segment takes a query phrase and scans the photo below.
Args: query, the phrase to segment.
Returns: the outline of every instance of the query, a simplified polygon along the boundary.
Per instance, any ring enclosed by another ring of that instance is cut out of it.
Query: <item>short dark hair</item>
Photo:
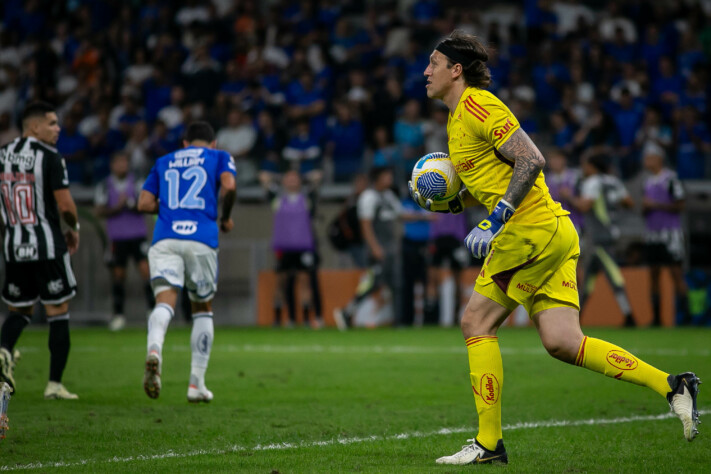
[[[600,153],[589,156],[587,159],[588,164],[595,168],[599,173],[604,174],[609,173],[610,166],[608,157],[601,153]]]
[[[388,166],[374,166],[370,171],[369,176],[371,183],[375,183],[383,173],[389,172],[393,171],[392,167]]]
[[[208,122],[202,121],[197,121],[189,124],[184,135],[184,140],[190,143],[194,141],[204,141],[210,143],[215,140],[215,133],[213,128]]]
[[[26,106],[22,114],[22,123],[31,118],[38,117],[44,117],[48,113],[56,113],[55,107],[50,104],[46,102],[40,101],[34,101]]]
[[[441,41],[435,49],[442,47],[444,49],[453,50],[458,57],[468,58],[470,60],[466,65],[461,61],[454,60],[444,53],[448,60],[447,64],[447,68],[451,68],[458,63],[462,65],[463,75],[465,83],[469,86],[484,89],[490,85],[491,81],[491,74],[489,69],[486,65],[489,56],[486,47],[476,36],[464,33],[460,30],[454,30],[448,37]]]

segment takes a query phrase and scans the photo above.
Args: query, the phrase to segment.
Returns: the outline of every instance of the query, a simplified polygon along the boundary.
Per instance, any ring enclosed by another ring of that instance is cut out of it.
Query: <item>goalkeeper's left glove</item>
[[[408,188],[411,198],[423,209],[433,212],[459,214],[464,210],[464,193],[468,192],[466,186],[462,186],[460,190],[456,196],[450,200],[445,202],[434,201],[430,199],[426,199],[412,186],[412,181],[408,181]]]
[[[496,236],[500,234],[504,226],[516,210],[511,204],[502,199],[498,203],[489,217],[478,224],[468,235],[464,241],[465,245],[475,258],[480,258],[485,257],[490,251],[492,242]]]

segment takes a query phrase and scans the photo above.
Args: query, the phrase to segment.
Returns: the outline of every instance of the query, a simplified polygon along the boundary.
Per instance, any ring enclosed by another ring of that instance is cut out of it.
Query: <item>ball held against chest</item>
[[[450,200],[456,196],[461,187],[461,181],[447,153],[435,152],[426,155],[418,160],[413,169],[411,178],[413,186],[420,194],[423,198],[441,202],[445,202]]]

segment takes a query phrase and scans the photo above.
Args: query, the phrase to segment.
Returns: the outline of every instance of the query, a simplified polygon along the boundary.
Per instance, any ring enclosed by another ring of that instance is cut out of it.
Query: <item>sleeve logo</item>
[[[499,128],[494,131],[494,136],[496,140],[503,138],[506,134],[506,133],[512,129],[514,125],[513,124],[510,118],[507,118],[506,122],[503,127]]]

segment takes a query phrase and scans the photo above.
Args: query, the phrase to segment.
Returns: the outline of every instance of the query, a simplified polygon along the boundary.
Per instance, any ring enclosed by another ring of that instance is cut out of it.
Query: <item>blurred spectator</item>
[[[580,169],[568,167],[568,160],[565,154],[559,149],[554,149],[546,153],[548,169],[545,175],[548,188],[553,199],[561,203],[564,209],[570,212],[570,217],[576,229],[580,234],[583,227],[583,215],[573,204],[573,199],[580,196],[580,190],[582,179]]]
[[[410,99],[406,103],[400,116],[395,124],[394,131],[394,140],[400,151],[401,162],[396,169],[396,173],[397,182],[403,182],[404,175],[410,172],[418,159],[424,154],[425,132],[425,124],[420,114],[421,107],[419,102],[414,99]]]
[[[436,214],[428,212],[421,208],[407,195],[401,200],[402,210],[402,217],[409,221],[404,223],[404,227],[401,242],[401,270],[402,280],[400,297],[401,299],[398,313],[395,317],[395,324],[403,326],[412,326],[415,321],[417,301],[424,302],[424,295],[427,279],[427,247],[430,230],[430,221],[434,219]],[[423,314],[421,306],[419,313]]]
[[[302,180],[297,170],[290,170],[284,174],[281,188],[273,181],[263,181],[274,210],[274,219],[272,245],[277,263],[278,286],[277,299],[275,303],[275,325],[281,320],[281,310],[284,301],[287,305],[289,319],[283,324],[290,328],[296,321],[296,286],[302,290],[300,300],[303,310],[304,324],[308,324],[312,309],[315,317],[310,321],[313,328],[321,328],[323,324],[318,270],[319,259],[317,243],[313,225],[316,207],[316,187],[302,189]]]
[[[111,271],[112,293],[112,318],[108,325],[111,330],[120,330],[125,324],[125,313],[124,309],[126,270],[129,259],[133,259],[142,280],[148,309],[152,308],[155,302],[151,285],[147,256],[148,245],[146,241],[147,229],[144,215],[136,211],[136,205],[142,184],[138,178],[130,170],[130,163],[128,154],[124,152],[116,152],[111,159],[111,175],[97,187],[94,200],[95,212],[100,218],[106,218],[106,230],[109,241],[107,252],[107,263]]]
[[[568,153],[572,151],[573,143],[574,129],[567,119],[566,114],[561,111],[557,111],[550,115],[551,124],[553,132],[553,144]]]
[[[298,80],[292,82],[289,86],[286,93],[287,111],[290,118],[296,120],[303,118],[309,120],[310,129],[315,139],[320,140],[326,132],[326,107],[325,92],[314,83],[314,77],[312,73],[308,71],[304,71],[300,73]]]
[[[73,114],[68,114],[64,119],[57,143],[57,148],[59,152],[65,159],[69,181],[73,183],[78,183],[87,184],[91,182],[91,176],[89,156],[90,146],[89,140],[78,131],[78,118]]]
[[[448,109],[437,104],[433,109],[429,119],[425,121],[424,128],[425,138],[424,149],[424,153],[443,152],[447,153],[448,149],[447,123],[448,121]]]
[[[463,242],[470,229],[467,220],[466,213],[459,214],[437,214],[430,224],[429,240],[425,314],[425,323],[432,324],[440,323],[445,326],[452,326],[457,319],[458,308],[462,307],[466,304],[463,300],[467,292],[459,285],[461,271],[472,264],[472,256],[464,246]],[[444,282],[446,275],[442,273],[447,270],[452,274],[448,276],[453,280],[453,294],[446,294]],[[447,299],[453,300],[448,305]]]
[[[371,162],[370,164],[375,167],[380,167],[387,166],[394,167],[401,162],[401,158],[399,148],[393,143],[390,130],[384,126],[379,126],[374,130],[373,142],[373,152]]]
[[[282,153],[287,141],[287,137],[282,128],[278,127],[272,114],[266,110],[262,110],[257,117],[257,135],[253,146],[249,154],[260,162],[259,166],[260,172],[264,172],[272,174],[280,174],[284,169],[284,165],[282,161]]]
[[[372,169],[370,176],[371,186],[360,194],[357,205],[363,238],[366,244],[370,269],[362,278],[354,296],[345,307],[334,310],[334,318],[340,330],[355,324],[356,312],[365,299],[374,294],[376,304],[374,314],[382,314],[381,310],[387,305],[397,301],[397,264],[398,252],[396,235],[399,217],[402,211],[400,201],[392,190],[394,179],[393,171],[385,166]],[[381,324],[385,322],[381,320],[373,324]]]
[[[630,179],[639,169],[639,165],[638,158],[633,149],[637,131],[643,121],[644,115],[644,110],[642,106],[635,103],[629,90],[624,89],[621,92],[618,104],[612,107],[611,115],[614,122],[617,134],[617,146],[620,172],[623,179]]]
[[[651,267],[651,288],[653,312],[653,326],[661,326],[660,291],[660,275],[662,267],[669,267],[675,290],[676,324],[688,324],[689,320],[687,288],[682,269],[684,254],[684,238],[681,219],[685,196],[683,188],[674,171],[664,167],[664,152],[662,148],[650,143],[645,149],[643,155],[644,167],[647,172],[644,183],[643,211],[645,216],[647,249],[647,260]]]
[[[346,182],[356,173],[363,171],[364,144],[365,138],[363,127],[360,121],[353,116],[351,106],[345,102],[338,102],[334,104],[335,116],[329,124],[326,136],[325,159],[333,165],[333,177],[335,182]]]
[[[226,126],[220,129],[216,136],[217,146],[231,154],[237,160],[246,157],[254,145],[257,137],[257,132],[252,124],[251,117],[242,111],[237,107],[232,107],[228,113]]]
[[[595,287],[595,281],[599,272],[603,270],[611,285],[618,305],[624,317],[624,327],[634,327],[636,323],[626,292],[625,280],[614,258],[614,244],[619,236],[619,221],[616,214],[620,207],[632,207],[634,204],[622,182],[610,172],[607,156],[599,154],[592,154],[585,157],[582,162],[583,180],[579,197],[568,196],[568,200],[576,209],[584,215],[584,232],[581,246],[584,250],[580,264],[584,278],[578,281],[581,301],[580,306],[583,311],[587,299]]]
[[[677,166],[677,171],[679,179],[704,179],[706,176],[706,157],[711,151],[711,136],[708,128],[706,124],[698,120],[698,112],[693,106],[685,106],[681,111],[675,133],[675,142]]]
[[[678,105],[684,86],[683,79],[676,71],[672,60],[669,56],[664,56],[660,58],[659,67],[659,75],[652,81],[651,99],[661,106],[665,118],[671,118],[673,109]]]
[[[130,166],[132,171],[142,178],[147,176],[155,161],[149,152],[151,146],[151,142],[148,133],[148,127],[146,121],[138,121],[131,129],[130,135],[124,149],[129,156]]]
[[[20,136],[21,132],[18,128],[14,126],[11,120],[10,112],[5,111],[5,112],[0,113],[0,146],[1,146],[11,141],[17,137]]]
[[[308,182],[320,181],[323,173],[322,168],[322,156],[323,152],[318,140],[311,131],[309,120],[305,117],[297,120],[291,136],[283,150],[282,154],[284,158],[289,164],[289,168],[298,171],[307,178]]]
[[[658,109],[654,107],[648,107],[644,113],[644,118],[641,125],[636,132],[635,141],[635,145],[638,150],[643,150],[650,145],[655,145],[662,148],[665,154],[671,152],[671,148],[673,139],[673,133],[672,128],[661,121],[661,115]]]

